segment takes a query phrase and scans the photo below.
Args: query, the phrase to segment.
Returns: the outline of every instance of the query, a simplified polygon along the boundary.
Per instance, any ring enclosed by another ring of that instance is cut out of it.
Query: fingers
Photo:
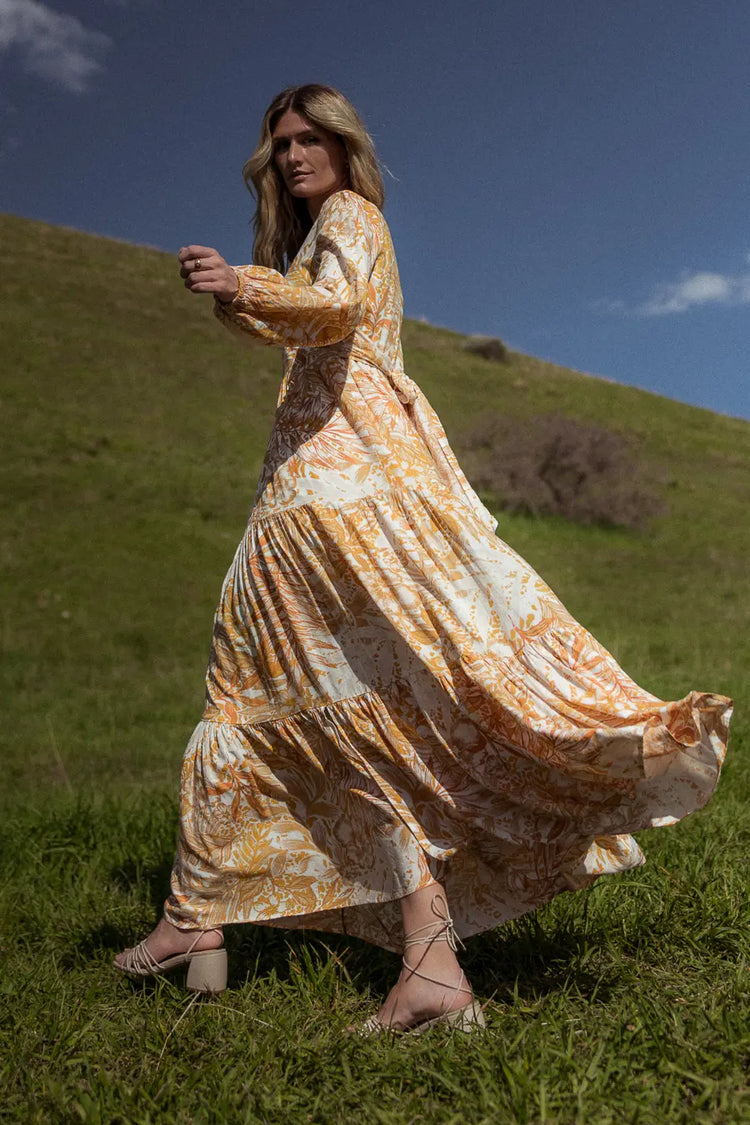
[[[179,261],[183,263],[190,259],[194,260],[197,258],[208,260],[212,257],[220,257],[217,251],[213,248],[205,246],[195,245],[190,245],[180,249],[178,256]]]
[[[180,275],[183,279],[186,288],[195,293],[214,293],[223,299],[227,299],[227,294],[236,293],[238,284],[236,276],[223,257],[213,248],[194,244],[179,249],[178,258],[180,265]]]
[[[207,294],[212,294],[216,296],[223,302],[230,302],[238,295],[239,287],[237,277],[232,273],[230,281],[224,275],[206,279],[203,275],[199,275],[202,280],[196,281],[189,279],[185,280],[185,285],[192,293]]]
[[[226,283],[223,273],[221,274],[215,271],[201,269],[201,270],[186,271],[182,270],[180,272],[184,279],[185,287],[194,292],[212,292],[219,288],[226,288]]]
[[[178,259],[181,263],[180,274],[186,288],[195,293],[204,293],[215,294],[222,300],[230,300],[238,292],[239,284],[236,273],[214,248],[192,244],[179,250]]]
[[[192,259],[187,259],[180,269],[180,275],[183,279],[189,277],[191,274],[200,272],[206,274],[210,268],[204,259],[198,258]]]
[[[221,275],[213,271],[199,270],[201,271],[193,271],[187,274],[184,279],[185,287],[194,292],[212,292],[219,288],[226,287],[226,282]]]
[[[222,256],[214,248],[195,245],[181,248],[177,258],[181,262],[180,276],[186,278],[195,271],[206,271],[227,266]]]

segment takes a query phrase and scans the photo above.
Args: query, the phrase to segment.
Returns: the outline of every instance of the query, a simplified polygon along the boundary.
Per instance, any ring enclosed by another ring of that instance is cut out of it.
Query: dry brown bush
[[[506,345],[498,338],[477,338],[466,345],[467,350],[487,360],[496,362],[507,363],[510,357]]]
[[[652,518],[664,513],[665,508],[657,483],[644,477],[638,462],[633,440],[624,435],[593,424],[558,415],[541,415],[523,420],[492,415],[463,436],[459,443],[466,472],[474,487],[502,510],[536,515],[554,514],[584,525],[620,526],[636,530],[644,530]]]

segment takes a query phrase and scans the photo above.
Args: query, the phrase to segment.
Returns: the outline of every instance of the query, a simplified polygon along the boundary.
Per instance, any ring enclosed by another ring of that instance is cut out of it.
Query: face
[[[328,130],[315,125],[295,111],[289,109],[278,121],[272,133],[274,149],[274,160],[287,188],[294,197],[306,200],[311,217],[316,218],[324,201],[334,192],[348,186],[347,156],[344,146],[334,134]]]

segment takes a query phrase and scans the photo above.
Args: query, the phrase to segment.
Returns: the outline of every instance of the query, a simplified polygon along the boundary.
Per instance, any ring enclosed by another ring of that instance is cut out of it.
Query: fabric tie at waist
[[[378,369],[393,387],[397,396],[404,407],[411,423],[428,452],[441,479],[455,495],[467,504],[477,518],[494,534],[499,523],[483,504],[465,476],[450,446],[438,417],[421,392],[417,384],[407,376],[402,369],[390,370],[383,367],[364,348],[351,348],[350,358],[358,359]]]
[[[363,361],[379,370],[393,387],[400,401],[406,406],[412,403],[417,399],[418,391],[417,384],[407,376],[403,370],[386,369],[369,353],[364,348],[352,348],[349,354],[351,358]]]

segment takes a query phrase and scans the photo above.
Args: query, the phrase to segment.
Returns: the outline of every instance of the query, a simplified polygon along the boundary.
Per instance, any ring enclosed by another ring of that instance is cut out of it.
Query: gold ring
[[[194,264],[194,269],[196,270],[200,270],[202,266],[202,259],[198,258],[196,258]]]

